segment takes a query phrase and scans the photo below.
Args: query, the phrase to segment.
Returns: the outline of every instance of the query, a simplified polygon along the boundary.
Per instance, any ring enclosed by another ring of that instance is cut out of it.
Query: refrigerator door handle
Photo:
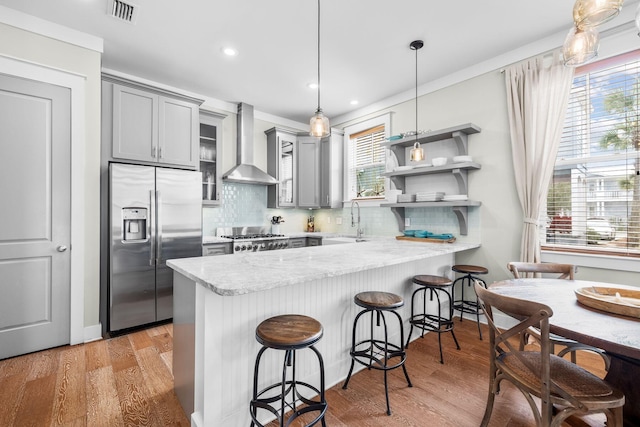
[[[149,225],[148,225],[151,238],[150,239],[150,243],[151,245],[149,253],[149,266],[155,266],[156,240],[154,237],[155,233],[156,212],[155,195],[155,191],[150,189],[149,193],[150,203],[149,201],[150,211]]]
[[[161,266],[162,262],[162,209],[161,210],[162,202],[162,196],[160,191],[156,191],[156,226],[157,230],[156,235],[156,264]]]

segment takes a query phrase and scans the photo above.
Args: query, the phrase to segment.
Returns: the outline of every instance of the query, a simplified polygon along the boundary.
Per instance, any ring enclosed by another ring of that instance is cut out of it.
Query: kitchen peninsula
[[[352,297],[359,292],[369,290],[389,291],[404,297],[405,303],[399,314],[407,320],[410,310],[408,306],[412,290],[411,277],[418,274],[451,275],[450,267],[454,264],[455,253],[478,248],[478,243],[430,243],[399,241],[392,238],[374,238],[364,242],[212,257],[176,259],[166,262],[174,271],[174,341],[173,360],[176,393],[195,427],[250,425],[248,406],[252,390],[253,364],[260,345],[255,341],[255,328],[264,319],[281,314],[303,314],[316,318],[324,327],[324,336],[316,346],[324,358],[327,389],[346,377],[349,366],[352,322],[358,311]],[[302,380],[314,381],[316,366],[306,361],[301,351],[297,376]],[[280,372],[276,365],[283,355],[273,352],[273,357],[267,360],[274,368],[263,370],[273,375],[258,386],[276,382]]]

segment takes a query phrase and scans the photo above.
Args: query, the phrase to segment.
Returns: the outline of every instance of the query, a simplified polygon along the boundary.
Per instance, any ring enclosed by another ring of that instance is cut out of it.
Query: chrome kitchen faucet
[[[354,204],[356,205],[357,209],[357,230],[356,241],[360,240],[362,237],[362,233],[363,231],[360,226],[361,217],[360,216],[360,207],[358,202],[354,200],[352,200],[351,209],[351,225],[352,227],[356,226],[356,222],[354,220],[354,216],[353,212]]]

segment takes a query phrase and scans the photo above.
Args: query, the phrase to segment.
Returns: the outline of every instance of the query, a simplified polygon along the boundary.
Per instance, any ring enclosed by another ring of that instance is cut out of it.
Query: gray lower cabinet
[[[307,237],[307,246],[321,246],[322,244],[322,238],[320,237]]]
[[[194,169],[198,168],[199,152],[199,106],[202,101],[169,93],[112,76],[103,75],[103,95],[109,95],[103,99],[104,117],[110,117],[110,123],[102,123],[111,127],[111,159],[126,160],[166,166],[176,166]]]
[[[290,238],[288,248],[297,248],[309,246],[322,246],[322,237],[297,237],[295,238]]]
[[[307,243],[306,242],[306,237],[301,237],[299,238],[290,238],[288,247],[291,248],[296,248],[305,247]]]
[[[213,256],[229,254],[233,253],[232,243],[231,242],[227,243],[221,243],[203,244],[203,256]]]
[[[195,326],[196,312],[196,284],[180,274],[175,274],[174,282],[173,303],[173,346],[172,361],[175,393],[185,413],[189,417],[194,411],[195,369],[195,350],[196,346],[195,339],[196,335]]]

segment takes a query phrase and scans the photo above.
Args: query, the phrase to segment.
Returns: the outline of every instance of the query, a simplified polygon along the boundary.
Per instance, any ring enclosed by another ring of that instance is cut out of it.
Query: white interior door
[[[70,188],[70,134],[71,94],[68,88],[0,74],[0,355],[0,359],[70,343],[70,219],[71,211]]]

